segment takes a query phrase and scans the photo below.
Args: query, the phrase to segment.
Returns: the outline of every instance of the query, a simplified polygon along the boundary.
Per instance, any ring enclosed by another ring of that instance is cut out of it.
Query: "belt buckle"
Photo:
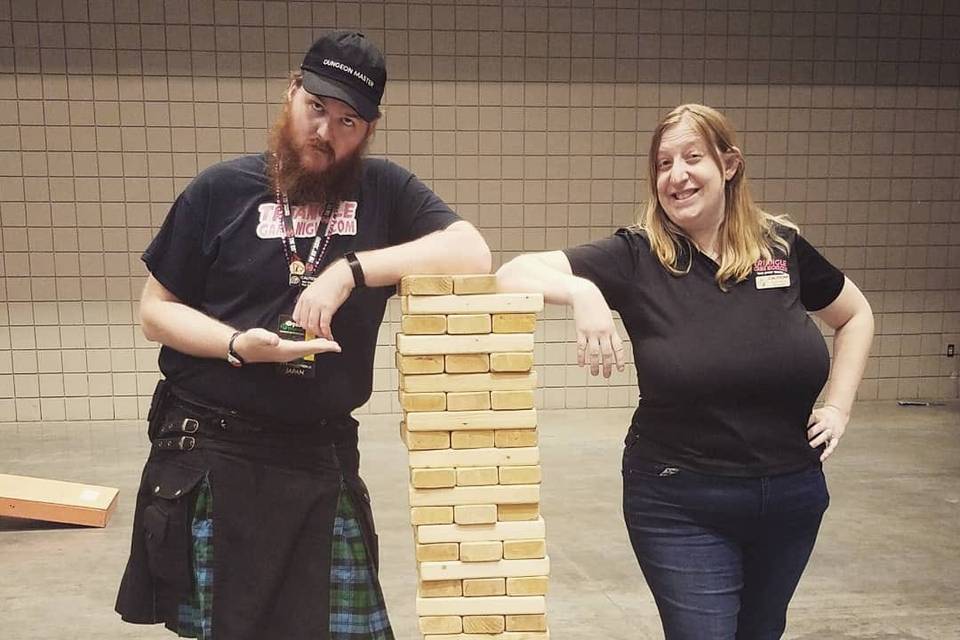
[[[179,444],[179,448],[183,451],[190,451],[194,449],[196,445],[196,439],[191,436],[184,436],[180,438]]]
[[[199,428],[199,423],[197,419],[187,417],[183,419],[181,426],[181,431],[184,433],[196,433]]]

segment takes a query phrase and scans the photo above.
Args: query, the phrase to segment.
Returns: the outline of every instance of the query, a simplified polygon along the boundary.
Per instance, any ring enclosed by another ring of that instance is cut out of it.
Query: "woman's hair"
[[[745,174],[745,160],[736,144],[734,129],[724,115],[712,108],[697,104],[685,104],[675,108],[662,120],[654,132],[649,151],[648,164],[650,196],[640,227],[646,231],[653,251],[665,268],[675,275],[684,275],[689,271],[692,260],[691,242],[686,233],[669,219],[659,200],[657,188],[658,173],[657,162],[660,144],[665,131],[671,127],[684,122],[706,142],[707,152],[723,173],[725,165],[723,156],[736,155],[738,162],[735,175],[724,183],[725,212],[719,230],[719,245],[722,258],[716,277],[718,285],[725,290],[727,281],[743,281],[749,274],[758,258],[771,259],[773,248],[778,246],[785,254],[789,249],[788,241],[780,234],[779,226],[797,230],[796,225],[783,216],[776,216],[762,210],[752,199]],[[679,259],[685,254],[685,260]]]

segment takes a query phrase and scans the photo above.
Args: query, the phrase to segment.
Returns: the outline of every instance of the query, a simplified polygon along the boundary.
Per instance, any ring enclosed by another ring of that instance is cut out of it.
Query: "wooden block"
[[[459,545],[455,543],[437,543],[433,544],[416,544],[416,558],[418,562],[438,562],[453,561],[459,559]]]
[[[519,484],[539,484],[541,481],[541,469],[540,465],[532,465],[530,466],[515,466],[505,467],[499,470],[499,483],[504,485]]]
[[[438,374],[444,372],[444,360],[442,355],[411,355],[407,356],[396,353],[396,365],[399,371],[405,375],[430,374]]]
[[[435,431],[410,433],[407,429],[405,423],[401,423],[401,439],[405,444],[409,450],[441,450],[450,448],[451,439],[449,432]]]
[[[504,448],[519,447],[535,447],[538,442],[538,434],[536,429],[518,429],[514,430],[504,429],[495,431],[495,446]]]
[[[419,597],[456,597],[464,595],[462,586],[463,582],[460,580],[444,580],[440,581],[421,581],[418,590]]]
[[[516,577],[506,578],[506,586],[507,594],[513,596],[546,595],[548,588],[548,576],[526,576],[524,577]]]
[[[535,313],[541,311],[543,307],[543,298],[541,294],[497,293],[499,294],[480,294],[463,296],[455,295],[420,297],[406,297],[406,309],[402,312],[413,314],[499,313]]]
[[[451,445],[453,449],[463,449],[467,450],[472,449],[493,447],[495,442],[494,432],[491,430],[486,431],[455,431],[451,433]],[[427,434],[433,432],[423,432]]]
[[[447,506],[439,507],[417,507],[411,508],[411,524],[415,526],[421,525],[450,524],[454,522],[454,512],[453,507]]]
[[[406,334],[411,335],[438,334],[445,334],[447,326],[445,315],[403,315],[401,319],[401,331]]]
[[[462,587],[462,595],[466,597],[501,596],[506,594],[506,588],[505,583],[506,579],[502,578],[485,578],[481,579],[473,579],[461,581]]]
[[[468,541],[460,543],[460,555],[459,560],[462,562],[484,562],[497,561],[503,559],[503,543],[500,541]]]
[[[496,276],[491,274],[485,274],[481,275],[467,275],[453,276],[454,294],[471,294],[494,293],[498,292]]]
[[[442,431],[508,429],[512,430],[523,429],[531,430],[536,427],[537,421],[536,409],[523,409],[525,410],[434,412],[411,412],[407,414],[405,422],[409,431]]]
[[[455,523],[462,525],[492,524],[497,522],[498,512],[497,505],[457,505],[453,507],[453,518]]]
[[[491,333],[492,323],[490,314],[456,314],[447,316],[447,333],[455,335],[472,334],[487,334]]]
[[[454,374],[459,373],[463,374],[468,373],[483,373],[489,371],[489,355],[485,353],[481,354],[467,354],[451,355],[445,356],[444,363],[444,370],[449,373]]]
[[[400,381],[400,389],[411,392],[438,392],[531,390],[537,387],[537,378],[536,371],[516,373],[511,372],[458,374],[446,373],[441,374],[401,376]]]
[[[536,326],[536,313],[517,313],[515,314],[494,314],[492,318],[493,333],[534,333]]]
[[[427,355],[440,353],[451,354],[514,352],[532,352],[534,345],[534,336],[530,334],[487,334],[481,335],[440,335],[434,336],[397,334],[397,351],[403,355]],[[500,369],[516,371],[521,369]]]
[[[493,448],[439,451],[413,451],[409,453],[409,466],[419,468],[455,467],[486,466],[534,465],[540,462],[539,447],[528,447],[526,448],[507,448],[501,449]],[[475,434],[483,432],[470,431],[453,433]]]
[[[521,350],[515,352],[503,353],[491,353],[490,364],[491,371],[498,372],[520,372],[529,371],[533,365],[533,356],[532,352]],[[496,335],[512,335],[510,334],[493,334]],[[527,335],[525,334],[514,334],[517,335]]]
[[[506,616],[506,630],[511,631],[546,631],[546,616],[542,614],[533,614],[531,615],[510,615]],[[464,630],[466,631],[466,625]]]
[[[421,616],[476,615],[536,614],[545,612],[545,598],[541,596],[494,596],[490,597],[432,598],[427,599],[417,598],[416,607],[417,614]]]
[[[411,470],[411,483],[413,487],[420,488],[443,488],[456,486],[457,475],[455,468],[441,468],[419,469],[416,468]]]
[[[489,485],[494,485],[499,483],[499,472],[497,467],[493,466],[484,467],[476,466],[471,467],[462,467],[456,469],[456,475],[457,485],[462,486]]]
[[[504,559],[531,559],[546,557],[546,547],[545,540],[511,540],[503,542],[503,555]]]
[[[399,293],[402,296],[417,295],[445,295],[453,293],[453,279],[451,276],[439,275],[410,275],[402,277],[399,286]]]
[[[420,575],[422,580],[436,580],[526,576],[549,575],[549,556],[542,559],[524,560],[505,560],[482,562],[445,561],[429,562],[420,562]]]
[[[446,410],[446,394],[441,392],[419,393],[411,393],[400,390],[399,397],[401,406],[404,410],[417,412],[430,411],[442,411]]]
[[[0,474],[0,516],[97,527],[105,527],[116,508],[119,490],[115,488],[16,475]]]
[[[459,634],[462,630],[462,618],[457,615],[451,615],[447,616],[424,616],[419,618],[419,628],[421,633],[426,634]]]
[[[502,504],[498,505],[498,521],[504,522],[507,521],[518,521],[535,520],[539,518],[539,503],[517,504]]]
[[[502,633],[505,629],[505,617],[496,615],[485,615],[481,616],[463,616],[463,627],[464,633],[490,634],[497,633]]]
[[[527,409],[534,407],[534,394],[533,390],[517,390],[515,391],[492,391],[490,394],[490,402],[493,409],[498,410]]]
[[[525,521],[499,522],[493,525],[477,525],[463,526],[456,524],[426,525],[417,527],[416,536],[417,541],[421,543],[461,542],[466,541],[537,539],[545,539],[545,523],[541,517],[535,520]]]
[[[447,506],[477,504],[497,504],[501,506],[512,504],[525,504],[538,503],[540,499],[540,485],[494,485],[492,486],[472,486],[432,489],[425,489],[409,488],[409,503],[411,507],[422,506]]]
[[[447,411],[453,411],[480,410],[490,410],[490,392],[480,391],[475,392],[451,392],[446,394]]]

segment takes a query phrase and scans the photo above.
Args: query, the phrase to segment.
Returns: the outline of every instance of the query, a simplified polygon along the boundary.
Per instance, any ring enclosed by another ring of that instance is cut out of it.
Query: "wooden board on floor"
[[[105,527],[117,504],[118,490],[114,488],[22,476],[0,474],[0,516],[100,527]]]

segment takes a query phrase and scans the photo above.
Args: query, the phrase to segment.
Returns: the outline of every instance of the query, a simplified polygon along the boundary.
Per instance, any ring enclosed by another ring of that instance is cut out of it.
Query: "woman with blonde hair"
[[[641,395],[626,438],[623,459],[623,511],[631,543],[658,607],[667,640],[769,640],[782,637],[787,607],[811,553],[829,499],[822,467],[843,437],[872,340],[873,320],[870,306],[857,287],[802,238],[793,222],[761,210],[751,197],[745,174],[745,162],[727,118],[713,108],[689,103],[672,110],[655,129],[649,152],[650,198],[641,224],[579,247],[517,257],[497,271],[502,290],[542,292],[548,302],[571,304],[576,324],[578,363],[609,378],[613,368],[624,369],[624,350],[610,311],[618,311],[631,341]],[[811,312],[835,331],[832,365],[823,337],[807,313]],[[823,406],[813,407],[830,374]]]

